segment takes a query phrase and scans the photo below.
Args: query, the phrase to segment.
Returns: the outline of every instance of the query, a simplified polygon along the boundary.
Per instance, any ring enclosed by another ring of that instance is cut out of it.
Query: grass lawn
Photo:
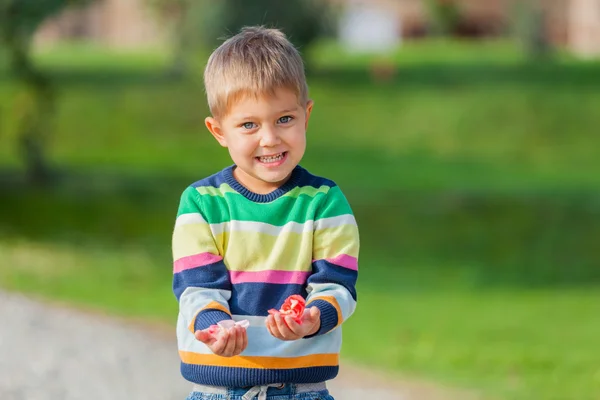
[[[358,311],[345,327],[344,357],[376,367],[475,389],[495,399],[595,399],[600,391],[600,255],[596,247],[600,233],[600,136],[600,65],[563,59],[552,63],[530,63],[506,44],[435,44],[411,45],[391,58],[399,70],[391,82],[372,83],[365,68],[370,60],[340,54],[326,44],[316,49],[309,87],[316,104],[309,131],[309,147],[302,165],[337,181],[349,197],[361,228],[361,267]],[[4,74],[0,74],[0,115],[10,116],[0,120],[0,283],[2,287],[91,306],[118,314],[174,323],[177,305],[171,291],[170,236],[179,196],[186,185],[229,164],[229,159],[202,127],[207,111],[197,73],[182,82],[161,75],[166,58],[155,55],[107,54],[98,50],[65,48],[37,57],[59,84],[59,100],[48,153],[63,177],[49,188],[28,187],[18,180],[19,163],[14,132],[18,87]]]

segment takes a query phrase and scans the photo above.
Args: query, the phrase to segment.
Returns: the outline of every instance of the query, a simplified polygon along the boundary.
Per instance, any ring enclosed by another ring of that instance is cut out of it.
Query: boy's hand
[[[247,333],[245,328],[239,326],[235,326],[232,328],[216,335],[214,335],[208,332],[208,329],[195,331],[195,335],[196,339],[207,345],[214,354],[225,357],[231,357],[241,354],[246,348],[248,344]]]
[[[301,324],[298,324],[291,316],[284,316],[278,312],[268,316],[266,322],[267,328],[272,335],[278,339],[288,341],[297,340],[315,333],[320,329],[320,311],[317,307],[313,307],[305,309]]]

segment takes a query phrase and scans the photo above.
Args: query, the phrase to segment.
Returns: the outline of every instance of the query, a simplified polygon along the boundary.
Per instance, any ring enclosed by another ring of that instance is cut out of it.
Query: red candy
[[[281,307],[279,311],[274,309],[268,310],[269,314],[273,315],[279,312],[284,316],[289,316],[293,318],[296,323],[301,324],[306,304],[305,300],[302,296],[298,295],[290,295],[285,301]]]

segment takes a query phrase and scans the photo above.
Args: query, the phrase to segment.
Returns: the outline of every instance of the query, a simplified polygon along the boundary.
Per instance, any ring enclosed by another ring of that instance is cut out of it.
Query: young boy
[[[357,260],[359,248],[358,229],[348,202],[335,182],[311,174],[299,165],[306,147],[306,131],[314,102],[309,100],[302,59],[298,52],[280,31],[251,26],[223,43],[210,57],[203,76],[211,115],[204,123],[220,145],[227,148],[234,164],[211,176],[193,184],[183,192],[173,234],[174,275],[173,290],[179,302],[177,333],[182,376],[195,384],[188,399],[331,399],[324,382],[336,378],[342,337],[340,325],[353,313],[356,303]],[[307,301],[306,309],[299,319],[268,310],[278,310],[290,295],[298,295]],[[249,321],[247,329],[241,324],[221,330],[214,325],[225,320]]]

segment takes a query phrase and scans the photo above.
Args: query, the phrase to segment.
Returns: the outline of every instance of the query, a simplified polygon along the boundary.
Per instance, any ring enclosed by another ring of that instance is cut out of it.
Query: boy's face
[[[234,171],[234,175],[241,184],[255,193],[266,194],[281,186],[289,177],[292,171],[299,163],[303,157],[306,145],[306,131],[312,107],[312,100],[303,106],[299,105],[297,95],[292,91],[284,88],[275,90],[274,95],[256,97],[246,96],[235,103],[224,117],[217,119],[210,117],[206,118],[206,126],[221,145],[228,148],[231,158],[237,167]]]

